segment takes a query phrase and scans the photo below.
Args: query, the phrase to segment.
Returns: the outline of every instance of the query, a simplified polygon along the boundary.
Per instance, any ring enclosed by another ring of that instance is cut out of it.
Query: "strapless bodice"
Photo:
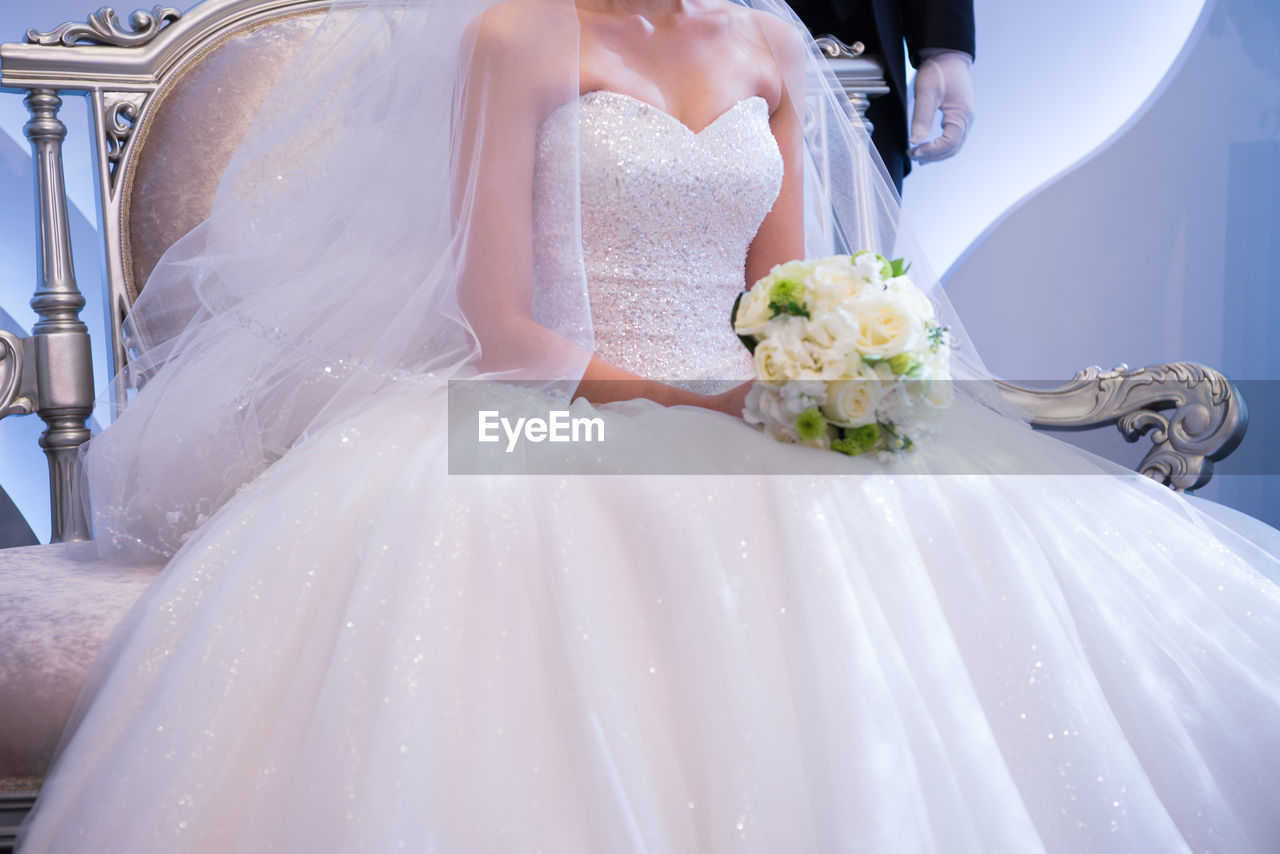
[[[536,277],[563,281],[585,275],[597,353],[607,361],[644,376],[667,381],[750,377],[750,356],[731,330],[728,318],[735,297],[743,287],[747,249],[779,193],[783,163],[770,127],[767,101],[757,96],[738,102],[698,133],[649,103],[610,91],[593,91],[556,109],[544,120],[538,134],[533,203]],[[576,145],[579,174],[573,175]],[[580,241],[571,231],[580,226]]]

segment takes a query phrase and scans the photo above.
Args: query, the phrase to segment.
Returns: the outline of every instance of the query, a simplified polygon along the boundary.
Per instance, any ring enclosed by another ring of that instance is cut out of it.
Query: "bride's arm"
[[[587,363],[574,396],[604,402],[644,397],[664,405],[692,405],[740,414],[745,389],[714,395],[700,394],[639,376],[592,354],[588,359],[577,344],[535,319],[533,311],[533,190],[537,131],[549,111],[578,97],[577,44],[571,50],[556,50],[555,33],[575,32],[576,22],[536,20],[523,13],[520,4],[503,4],[485,15],[476,25],[474,54],[464,91],[455,162],[454,215],[458,224],[460,261],[459,306],[480,347],[479,366],[488,372],[509,370],[535,377],[555,374],[586,359]]]
[[[759,11],[756,15],[764,43],[762,48],[776,69],[775,78],[779,94],[771,112],[770,124],[784,162],[783,180],[778,198],[762,223],[749,249],[746,261],[746,286],[750,286],[768,274],[773,266],[805,257],[805,245],[803,201],[803,128],[805,72],[804,63],[806,48],[791,25],[766,13]]]

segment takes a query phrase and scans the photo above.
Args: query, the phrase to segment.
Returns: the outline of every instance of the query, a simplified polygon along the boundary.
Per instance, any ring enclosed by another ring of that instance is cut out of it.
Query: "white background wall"
[[[1280,315],[1278,265],[1270,246],[1280,222],[1280,4],[1273,0],[1080,0],[1072,4],[1019,0],[976,0],[979,44],[975,76],[979,112],[965,149],[957,159],[917,169],[906,181],[905,206],[937,270],[947,270],[948,288],[988,364],[1001,375],[1021,379],[1064,379],[1083,365],[1196,359],[1221,367],[1236,379],[1280,381],[1280,337],[1270,333]],[[12,315],[10,326],[29,328],[34,259],[29,155],[20,129],[26,117],[19,97],[0,95],[0,308]],[[1280,439],[1264,385],[1246,384],[1255,417],[1248,440],[1206,492],[1280,525],[1280,462],[1262,453],[1266,433]],[[0,421],[0,481],[43,539],[49,528],[43,455],[36,448],[37,418]],[[83,103],[72,97],[63,112],[71,131],[65,152],[77,245],[77,276],[92,301],[100,283],[90,224],[95,222]],[[91,0],[6,0],[0,7],[0,40],[19,40],[26,28],[49,29],[66,20],[81,20],[98,5]],[[83,315],[101,342],[102,306],[94,300]]]
[[[1029,182],[1027,160],[1068,149],[1057,136],[1098,137],[1106,128],[1077,131],[1098,116],[1116,117],[1150,84],[1149,57],[1168,57],[1180,31],[1193,35],[1151,98],[1102,145],[985,227],[948,269],[948,291],[993,372],[1017,379],[1064,379],[1087,364],[1136,366],[1174,360],[1196,360],[1218,367],[1242,385],[1253,416],[1245,442],[1202,493],[1280,525],[1280,453],[1266,444],[1280,440],[1280,310],[1280,155],[1280,4],[1270,0],[1216,0],[1188,27],[1191,10],[1126,1],[1090,17],[1076,4],[1068,21],[1052,18],[1042,3],[1023,4],[1013,0],[979,0],[979,113],[971,146],[954,161],[925,169],[908,179],[905,202],[943,262],[966,237],[965,200],[978,198],[985,219],[983,186],[1001,187],[1007,179]],[[1068,43],[1041,50],[1057,26],[1068,32]],[[1111,445],[1134,463],[1140,455],[1116,440]],[[1149,25],[1128,17],[1143,6]],[[1125,85],[1141,78],[1142,88],[1126,93]],[[1097,80],[1094,67],[1108,68],[1107,79]]]

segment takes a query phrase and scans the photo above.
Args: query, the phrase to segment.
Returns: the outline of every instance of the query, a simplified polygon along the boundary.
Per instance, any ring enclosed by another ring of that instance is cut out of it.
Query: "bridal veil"
[[[529,173],[534,152],[526,129],[553,108],[575,109],[579,93],[579,19],[573,0],[338,2],[279,78],[220,182],[211,215],[163,256],[126,321],[128,369],[115,380],[116,419],[84,448],[85,493],[101,549],[171,555],[215,509],[311,431],[353,412],[391,384],[482,378],[517,380],[568,400],[595,347],[583,270],[550,276],[534,269],[530,224],[532,200],[518,177]],[[742,38],[770,37],[773,55],[805,51],[804,94],[791,93],[791,102],[804,105],[806,245],[809,256],[870,249],[910,260],[914,281],[930,290],[957,344],[954,375],[962,379],[986,375],[901,218],[898,200],[860,123],[798,19],[780,2],[757,0],[746,4],[787,24],[743,33]],[[539,231],[580,247],[578,210],[563,205]]]

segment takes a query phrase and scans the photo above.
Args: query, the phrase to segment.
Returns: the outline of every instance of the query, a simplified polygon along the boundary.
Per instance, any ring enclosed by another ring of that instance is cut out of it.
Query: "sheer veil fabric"
[[[582,268],[540,276],[533,268],[528,208],[510,182],[528,174],[534,128],[552,109],[577,109],[579,19],[572,0],[509,0],[505,3],[376,0],[336,3],[318,31],[281,77],[221,181],[210,218],[166,253],[127,320],[129,368],[117,381],[114,400],[129,400],[111,427],[86,445],[84,472],[98,542],[113,552],[169,555],[226,500],[309,432],[356,409],[396,382],[440,382],[465,377],[521,380],[567,399],[586,367],[595,341]],[[772,52],[805,69],[783,82],[805,113],[806,251],[811,256],[868,248],[910,259],[915,282],[929,289],[958,344],[956,378],[985,378],[986,374],[900,216],[898,200],[867,137],[800,23],[783,3],[757,0],[755,18],[734,19],[741,41],[768,40]],[[541,233],[580,245],[577,209],[562,205]]]

